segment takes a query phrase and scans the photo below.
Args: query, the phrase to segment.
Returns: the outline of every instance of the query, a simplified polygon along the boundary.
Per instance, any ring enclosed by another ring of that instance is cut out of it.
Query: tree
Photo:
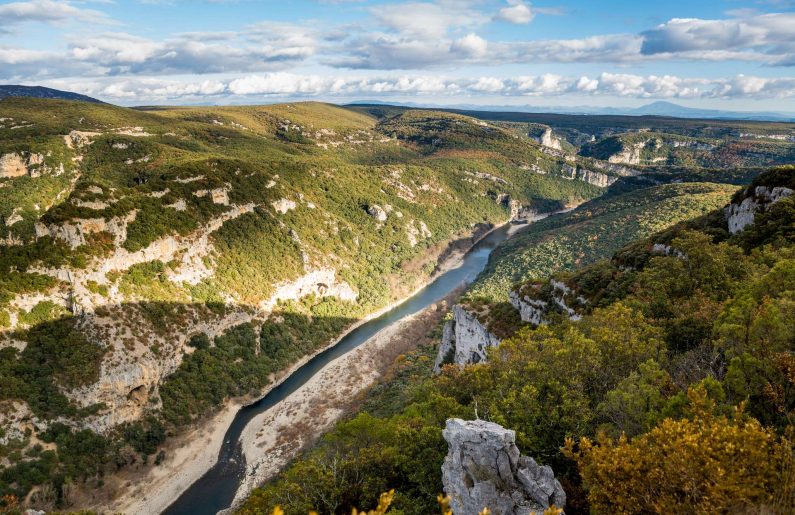
[[[618,439],[603,438],[597,443],[583,437],[576,448],[572,439],[567,440],[564,452],[577,461],[583,479],[589,489],[588,497],[593,511],[599,513],[719,513],[748,509],[758,512],[782,502],[791,502],[795,484],[792,467],[793,449],[791,439],[781,438],[738,410],[732,418],[712,415],[714,405],[708,398],[705,388],[692,388],[688,394],[695,413],[691,419],[666,419],[648,433],[631,440],[624,435]],[[792,509],[791,504],[782,513]]]

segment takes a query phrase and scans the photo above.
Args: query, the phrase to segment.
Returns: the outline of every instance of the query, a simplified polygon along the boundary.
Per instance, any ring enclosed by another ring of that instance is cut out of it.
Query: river
[[[216,464],[191,486],[171,505],[164,511],[164,515],[212,515],[231,506],[246,469],[240,438],[242,432],[251,419],[288,397],[302,386],[328,363],[364,343],[381,330],[401,319],[422,310],[440,300],[461,285],[471,283],[485,267],[492,251],[512,234],[511,225],[507,224],[494,230],[471,248],[462,259],[460,266],[445,272],[414,295],[384,314],[362,324],[342,338],[337,344],[320,353],[299,368],[285,380],[259,400],[240,409],[227,431]]]

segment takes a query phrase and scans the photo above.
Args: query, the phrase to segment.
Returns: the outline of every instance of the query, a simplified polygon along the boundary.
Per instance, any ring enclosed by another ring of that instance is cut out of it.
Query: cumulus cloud
[[[487,17],[479,11],[471,8],[467,2],[450,2],[441,4],[428,2],[407,2],[403,3],[381,5],[370,9],[377,22],[387,30],[399,34],[403,37],[425,39],[445,37],[451,29],[464,28],[469,28],[480,25],[488,21]]]
[[[76,21],[96,23],[110,23],[111,21],[104,13],[91,9],[80,8],[67,1],[43,0],[32,0],[21,2],[13,2],[0,5],[0,32],[7,31],[9,26],[25,22],[64,23],[71,21]]]
[[[451,47],[451,51],[459,53],[467,57],[471,57],[478,58],[482,57],[486,54],[488,45],[487,41],[472,32],[454,42]]]
[[[689,18],[676,18],[642,33],[643,39],[641,55],[681,55],[691,58],[696,58],[705,52],[708,59],[718,56],[752,60],[764,59],[774,64],[790,64],[795,54],[795,13],[786,13],[755,15],[750,15],[746,12],[740,12],[741,17],[732,19],[712,20]]]
[[[528,24],[534,19],[535,14],[531,9],[531,7],[520,0],[508,0],[508,6],[500,9],[496,17],[497,19],[511,23],[518,24]]]
[[[432,95],[441,97],[464,96],[544,97],[570,95],[582,97],[616,97],[646,99],[772,99],[795,98],[795,78],[767,78],[741,75],[720,79],[688,78],[669,75],[649,75],[619,74],[606,72],[593,76],[568,76],[549,74],[504,78],[483,76],[475,79],[431,76],[354,77],[274,72],[224,80],[182,81],[155,79],[114,79],[106,78],[96,82],[70,82],[69,86],[81,92],[111,101],[131,103],[187,101],[209,99],[219,101],[230,98],[249,99],[266,97],[281,98],[359,98],[374,95],[386,98],[393,96]],[[63,86],[57,81],[51,81],[54,87]]]
[[[122,32],[100,32],[93,35],[67,38],[65,49],[48,51],[30,50],[16,47],[0,46],[0,79],[58,77],[79,75],[106,76],[236,73],[280,70],[304,61],[316,52],[315,40],[307,30],[289,30],[289,26],[260,24],[240,33],[185,33],[162,41],[158,41]]]

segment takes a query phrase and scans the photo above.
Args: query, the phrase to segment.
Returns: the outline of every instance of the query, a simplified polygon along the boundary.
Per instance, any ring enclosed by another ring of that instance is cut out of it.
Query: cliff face
[[[724,215],[728,224],[729,232],[733,234],[740,232],[747,226],[753,223],[757,212],[762,211],[771,205],[786,197],[792,196],[795,190],[785,187],[777,186],[779,187],[758,186],[751,190],[749,189],[740,201],[729,204],[724,211]]]
[[[541,512],[553,505],[559,508],[565,507],[566,495],[561,485],[555,478],[554,473],[549,466],[540,466],[530,457],[522,456],[515,443],[515,432],[497,424],[481,420],[467,421],[459,419],[448,419],[442,435],[449,444],[449,451],[442,466],[442,476],[445,493],[451,497],[451,508],[455,514],[476,514],[487,508],[495,515],[527,515]]]
[[[562,150],[561,140],[554,136],[551,128],[547,127],[541,135],[536,137],[532,137],[535,141],[542,145],[542,146],[557,150]]]
[[[573,180],[580,180],[599,187],[607,187],[616,182],[618,178],[604,173],[587,169],[580,166],[575,166],[564,164],[562,170],[563,177]]]
[[[573,291],[564,283],[550,279],[548,292],[542,292],[540,286],[533,296],[529,295],[527,291],[513,290],[509,293],[509,302],[520,314],[522,321],[537,325],[547,323],[546,316],[553,311],[564,314],[572,320],[578,320],[582,317],[575,309],[568,305],[568,298],[573,296]],[[576,297],[574,304],[584,305],[586,301],[580,297]]]
[[[460,305],[454,305],[453,310],[453,318],[444,325],[442,341],[434,367],[435,372],[439,374],[442,365],[452,363],[462,366],[467,364],[478,363],[486,360],[486,348],[499,345],[501,340],[490,332],[475,316]]]

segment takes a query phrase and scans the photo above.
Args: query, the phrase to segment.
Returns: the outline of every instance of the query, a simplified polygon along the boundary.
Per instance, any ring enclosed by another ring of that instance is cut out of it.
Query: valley
[[[147,108],[133,109],[80,101],[11,97],[0,99],[0,404],[0,494],[32,508],[134,513],[214,513],[234,502],[243,513],[268,512],[277,500],[290,514],[316,507],[317,498],[285,496],[304,473],[322,485],[328,449],[347,460],[350,430],[376,442],[392,436],[371,434],[369,417],[427,444],[428,464],[438,470],[442,419],[487,412],[493,421],[514,424],[516,413],[481,391],[479,372],[453,371],[438,344],[464,355],[463,328],[499,343],[554,336],[584,316],[588,338],[597,339],[599,310],[622,298],[636,311],[649,299],[626,289],[629,281],[648,280],[613,264],[620,259],[639,269],[652,259],[640,247],[675,249],[691,240],[670,242],[694,220],[708,220],[694,229],[726,239],[716,215],[744,185],[768,176],[765,169],[795,160],[795,126],[786,123],[433,111],[389,106],[337,106],[312,102],[263,106]],[[437,479],[411,477],[414,444],[404,443],[406,463],[394,464],[394,456],[375,457],[372,485],[351,487],[336,508],[374,504],[381,492],[398,488],[396,505],[410,514],[430,509],[442,487]],[[519,431],[517,444],[575,481],[572,464],[559,456],[562,435],[591,436],[558,420],[554,439]],[[619,377],[601,378],[600,395],[613,391],[642,361],[636,355]],[[501,351],[480,344],[477,360],[489,361]],[[754,256],[749,267],[770,265],[774,258]],[[379,460],[399,468],[387,473],[377,467]],[[662,250],[658,257],[675,260],[675,251]],[[755,212],[745,203],[743,221]],[[710,303],[715,314],[725,297]]]

